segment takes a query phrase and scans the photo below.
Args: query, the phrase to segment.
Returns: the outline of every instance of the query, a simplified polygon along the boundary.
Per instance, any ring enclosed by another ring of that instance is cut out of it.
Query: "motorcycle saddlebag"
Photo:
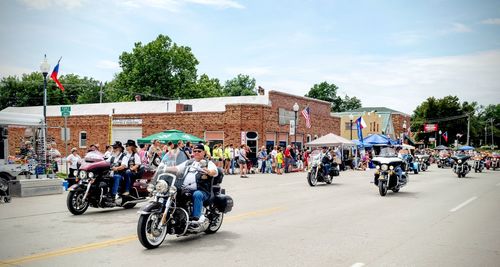
[[[233,204],[233,200],[230,196],[222,194],[218,194],[220,195],[215,196],[214,203],[215,207],[220,211],[224,213],[230,212],[232,210]]]

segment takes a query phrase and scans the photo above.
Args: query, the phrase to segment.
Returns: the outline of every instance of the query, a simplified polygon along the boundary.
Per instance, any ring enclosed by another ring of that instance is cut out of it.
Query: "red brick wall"
[[[399,138],[401,133],[403,133],[403,122],[406,121],[407,130],[407,132],[411,124],[411,118],[410,116],[406,116],[402,114],[398,114],[394,113],[395,114],[391,114],[391,120],[393,125],[396,138]]]
[[[168,129],[177,129],[194,135],[203,138],[205,131],[224,131],[224,143],[239,145],[241,141],[241,131],[257,131],[260,137],[259,145],[265,144],[265,132],[289,133],[289,125],[279,125],[279,117],[278,108],[284,108],[290,111],[296,101],[300,107],[298,114],[299,122],[297,130],[299,137],[303,134],[304,140],[296,140],[304,143],[307,134],[320,136],[330,133],[340,134],[340,118],[330,116],[330,103],[301,97],[279,92],[271,91],[269,97],[272,105],[248,104],[234,104],[226,105],[226,112],[185,112],[146,114],[113,115],[113,119],[142,119],[142,125],[119,125],[123,127],[129,126],[142,127],[144,137]],[[72,116],[68,118],[67,125],[71,132],[68,148],[77,147],[81,156],[85,153],[86,148],[79,148],[79,131],[87,131],[87,147],[91,144],[99,144],[102,152],[110,137],[110,117],[106,115],[94,115],[92,116]],[[56,127],[64,127],[64,121],[63,117],[49,117],[47,121],[49,126],[49,138],[54,138],[60,152],[64,154],[64,145],[61,139],[61,129]],[[15,139],[15,142],[8,142],[11,155],[23,140],[24,128],[11,128],[9,139]],[[312,128],[308,129],[305,125],[305,120],[301,112],[306,105],[310,105]],[[290,136],[289,142],[293,141],[294,137]]]

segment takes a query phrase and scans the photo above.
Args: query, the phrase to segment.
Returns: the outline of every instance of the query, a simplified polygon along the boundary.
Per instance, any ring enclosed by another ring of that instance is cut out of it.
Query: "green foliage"
[[[198,61],[192,53],[190,48],[185,46],[179,46],[173,42],[168,36],[163,35],[159,35],[155,40],[145,45],[140,42],[136,42],[132,52],[124,52],[119,56],[119,61],[122,71],[116,75],[113,85],[113,88],[120,90],[125,90],[120,94],[113,93],[107,98],[111,101],[118,101],[133,98],[135,94],[139,92],[144,94],[143,100],[150,100],[153,98],[147,95],[154,95],[167,98],[175,98],[180,97],[184,98],[185,92],[195,86]]]
[[[338,88],[334,83],[330,84],[325,81],[319,84],[315,84],[305,96],[308,97],[323,100],[331,103],[332,105],[331,111],[336,112],[341,112],[354,109],[361,107],[361,102],[358,98],[354,97],[350,97],[346,95],[343,98],[337,95]]]
[[[209,78],[209,76],[203,73],[199,78],[194,86],[185,90],[185,94],[182,98],[197,98],[218,97],[223,96],[223,92],[222,87],[219,80],[215,78]]]
[[[457,96],[447,96],[440,99],[430,97],[419,105],[413,112],[411,130],[417,133],[417,139],[422,140],[426,140],[430,137],[434,137],[435,133],[423,133],[423,125],[428,122],[438,123],[439,129],[443,132],[448,132],[448,143],[443,139],[441,140],[443,144],[453,144],[456,138],[460,144],[466,143],[467,137],[467,117],[457,118],[453,117],[470,114],[470,144],[474,146],[478,146],[484,142],[484,127],[486,126],[491,128],[487,121],[488,118],[500,119],[500,109],[499,105],[491,105],[485,108],[479,105],[475,102],[470,103],[466,101],[461,103]],[[433,122],[435,120],[440,120],[450,118],[449,120]],[[495,127],[494,134],[498,136],[498,132]],[[457,134],[463,135],[459,138]]]
[[[255,91],[256,80],[247,75],[239,74],[235,78],[226,81],[223,90],[224,95],[227,96],[241,96],[258,95]]]

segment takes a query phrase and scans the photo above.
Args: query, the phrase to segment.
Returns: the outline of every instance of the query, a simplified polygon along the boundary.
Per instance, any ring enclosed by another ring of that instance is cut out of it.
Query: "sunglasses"
[[[203,152],[203,150],[193,150],[194,153],[199,153]]]

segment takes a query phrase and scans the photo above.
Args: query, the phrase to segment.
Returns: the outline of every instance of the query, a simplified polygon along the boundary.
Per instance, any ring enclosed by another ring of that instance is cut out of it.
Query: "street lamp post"
[[[43,113],[44,121],[43,125],[42,134],[43,151],[41,155],[41,160],[43,168],[45,171],[46,165],[46,160],[47,146],[46,142],[47,134],[47,123],[46,119],[47,115],[46,116],[47,102],[47,76],[50,69],[50,66],[45,55],[43,60],[40,66],[40,69],[43,75],[44,79],[44,88],[43,109]]]
[[[353,114],[351,114],[349,115],[350,121],[350,140],[354,139],[353,138],[352,133],[353,133],[352,129],[353,123]]]
[[[407,127],[406,120],[404,120],[403,123],[402,128],[403,126],[403,133],[401,135],[401,144],[405,143],[404,142],[404,135],[406,132]]]
[[[441,136],[442,132],[443,131],[439,130],[439,145],[441,145]]]
[[[299,108],[299,106],[296,102],[293,106],[293,110],[295,114],[294,129],[294,139],[295,139],[294,144],[296,147],[297,143],[296,145],[297,137],[297,115]]]

